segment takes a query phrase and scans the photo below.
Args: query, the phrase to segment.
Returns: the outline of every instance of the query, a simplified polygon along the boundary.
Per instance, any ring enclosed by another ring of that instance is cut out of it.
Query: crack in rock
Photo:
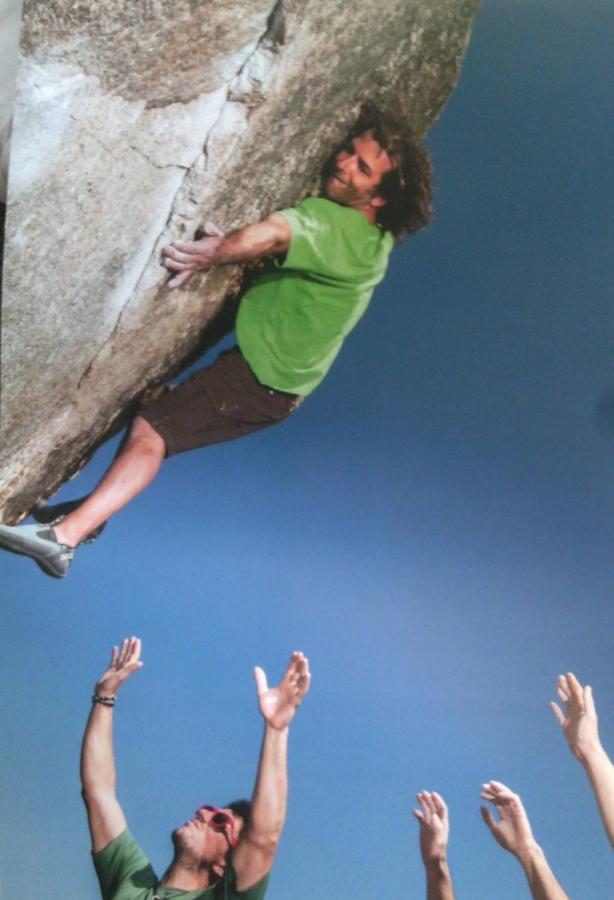
[[[157,163],[144,151],[136,145],[128,143],[126,146],[147,161],[153,167],[159,170],[172,169],[177,169],[185,171],[189,171],[191,167],[177,163]],[[80,119],[71,113],[70,118],[79,125],[83,133],[89,137],[105,150],[109,155],[114,156],[116,152],[113,148],[109,147],[99,136],[86,127]]]
[[[128,147],[134,151],[142,157],[155,168],[160,170],[169,169],[179,169],[188,172],[191,167],[176,163],[171,163],[163,164],[154,162],[142,149],[132,144],[128,144]]]
[[[202,158],[204,172],[208,171],[210,142],[223,119],[229,103],[239,102],[250,108],[258,105],[264,101],[265,95],[262,89],[263,80],[250,72],[252,68],[264,75],[269,74],[274,64],[274,56],[285,41],[285,13],[283,0],[276,0],[267,21],[267,26],[255,46],[232,77],[228,79],[226,97],[221,103],[219,112],[206,135],[203,147],[194,160],[191,166],[184,166],[177,164],[157,165],[139,148],[129,144],[131,149],[138,153],[158,169],[177,168],[189,174]],[[99,347],[79,379],[77,386],[79,389],[92,372],[97,360],[118,333],[124,315],[145,274],[150,266],[160,240],[168,231],[172,221],[180,215],[175,210],[177,199],[185,185],[185,179],[170,206],[170,211],[163,228],[153,241],[152,250],[139,277],[118,314],[115,323],[108,336]],[[182,215],[185,221],[193,225],[195,217],[191,218]],[[96,140],[110,153],[109,149],[94,135],[90,136]],[[199,206],[197,201],[193,200],[196,213]]]

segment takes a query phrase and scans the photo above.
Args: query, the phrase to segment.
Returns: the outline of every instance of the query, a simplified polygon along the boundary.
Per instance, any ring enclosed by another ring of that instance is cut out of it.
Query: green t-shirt
[[[295,207],[279,212],[289,224],[292,237],[284,261],[276,261],[247,291],[240,304],[236,326],[238,344],[251,369],[262,384],[285,392],[306,395],[312,392],[328,371],[340,349],[344,339],[365,311],[375,286],[384,276],[393,242],[392,235],[369,223],[362,213],[323,198],[307,198]]]
[[[178,900],[260,900],[264,897],[268,881],[268,874],[255,885],[244,891],[239,891],[236,887],[236,876],[230,860],[226,864],[223,876],[212,886],[206,889],[190,891],[160,886],[158,880],[148,859],[127,829],[99,852],[93,854],[93,861],[99,881],[103,900]]]

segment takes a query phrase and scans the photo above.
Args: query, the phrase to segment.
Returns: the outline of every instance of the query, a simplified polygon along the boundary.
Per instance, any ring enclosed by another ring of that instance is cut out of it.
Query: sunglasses
[[[212,812],[206,824],[215,831],[224,833],[231,847],[235,847],[238,839],[233,835],[234,819],[231,814],[211,805],[205,804],[197,807],[196,814],[200,809]]]

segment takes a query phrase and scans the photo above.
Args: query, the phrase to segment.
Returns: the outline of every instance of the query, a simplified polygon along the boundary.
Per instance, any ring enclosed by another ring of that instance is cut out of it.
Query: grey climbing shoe
[[[56,540],[53,528],[36,525],[29,525],[11,526],[0,524],[0,547],[13,552],[32,558],[46,574],[58,578],[63,578],[67,573],[74,554],[73,549],[61,544]]]
[[[52,505],[48,505],[45,500],[39,501],[33,508],[30,513],[36,522],[53,525],[58,524],[64,517],[77,508],[83,503],[87,496],[71,501],[67,501]],[[93,543],[105,528],[107,523],[103,522],[83,539],[80,543]]]

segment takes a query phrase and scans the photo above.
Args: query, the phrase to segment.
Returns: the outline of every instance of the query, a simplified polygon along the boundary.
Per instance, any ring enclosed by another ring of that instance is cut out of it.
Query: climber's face
[[[373,136],[373,131],[367,131],[362,134],[349,139],[333,157],[325,172],[324,193],[327,198],[345,206],[349,206],[365,213],[369,219],[374,218],[377,208],[385,205],[386,201],[378,192],[379,185],[384,174],[393,168],[393,161]]]

